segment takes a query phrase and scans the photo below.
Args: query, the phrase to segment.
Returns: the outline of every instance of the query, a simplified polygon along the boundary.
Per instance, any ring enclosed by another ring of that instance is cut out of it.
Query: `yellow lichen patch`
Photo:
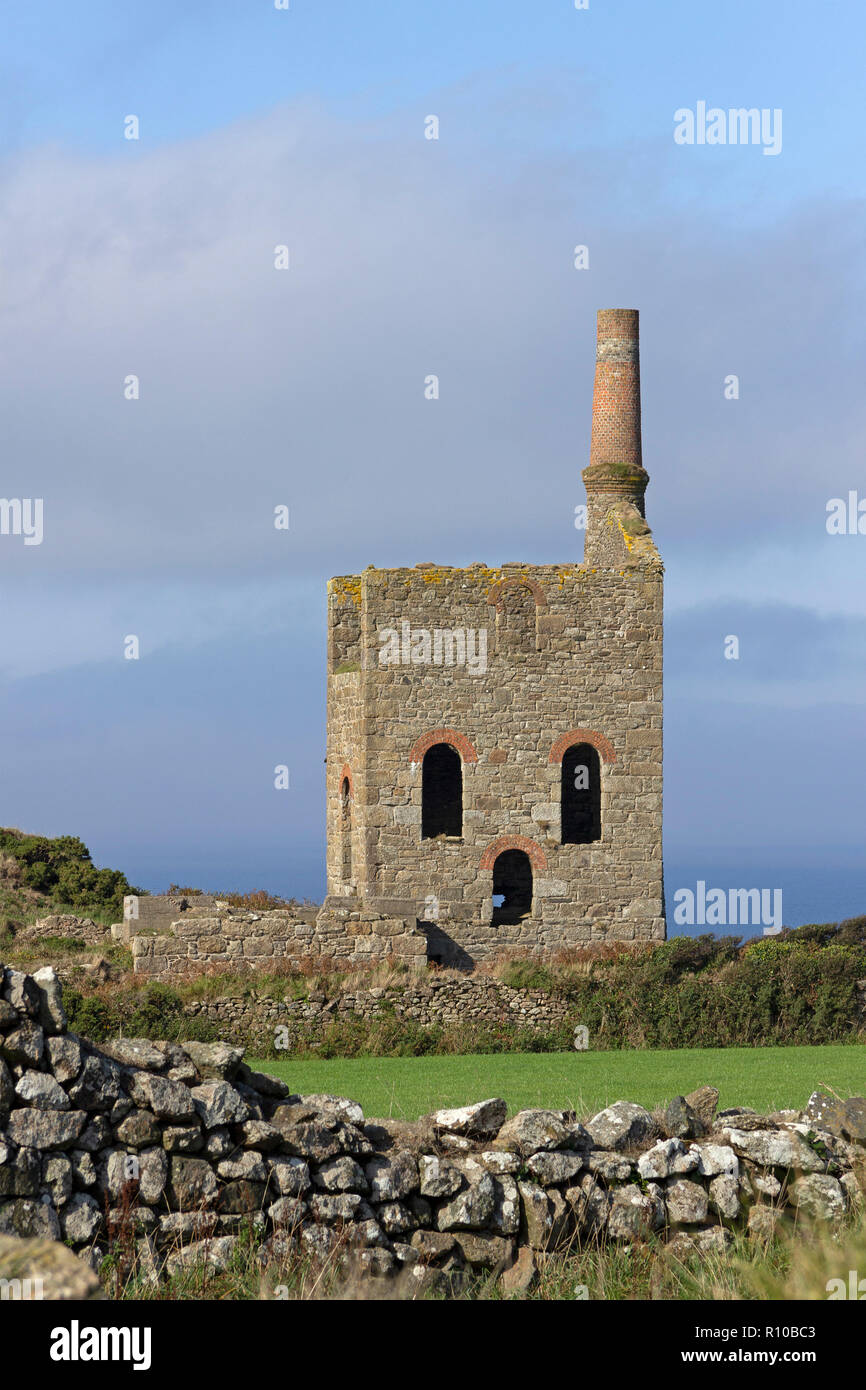
[[[620,517],[616,516],[615,518],[623,539],[628,550],[630,553],[634,548],[634,544],[632,539],[626,530]]]
[[[618,527],[628,552],[646,560],[658,560],[659,558],[650,528],[633,503],[621,502],[612,506],[606,515],[607,524],[614,524]]]
[[[334,578],[328,581],[328,593],[336,599],[349,599],[357,606],[361,606],[361,579],[357,576],[343,576]]]
[[[556,585],[561,591],[568,582],[584,582],[589,572],[584,565],[574,563],[556,565],[530,564],[495,566],[477,563],[465,567],[436,565],[367,570],[360,576],[343,577],[329,580],[329,591],[339,596],[350,595],[356,604],[361,603],[362,583],[388,584],[397,581],[411,585],[416,580],[428,585],[461,583],[475,585],[488,591],[497,584],[509,581],[518,581],[545,586]]]
[[[489,583],[499,577],[499,571],[486,567],[443,567],[438,566],[431,569],[416,571],[425,583],[437,583],[456,577],[467,579],[474,579],[481,583]]]

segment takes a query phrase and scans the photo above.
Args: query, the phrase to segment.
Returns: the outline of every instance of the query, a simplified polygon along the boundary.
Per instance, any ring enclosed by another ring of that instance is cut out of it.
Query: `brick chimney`
[[[583,563],[601,565],[618,563],[619,545],[608,515],[611,508],[622,502],[632,503],[644,517],[644,494],[649,478],[642,466],[639,343],[639,315],[637,310],[607,309],[598,311],[596,365],[593,402],[590,462],[582,475],[586,489],[588,513]]]

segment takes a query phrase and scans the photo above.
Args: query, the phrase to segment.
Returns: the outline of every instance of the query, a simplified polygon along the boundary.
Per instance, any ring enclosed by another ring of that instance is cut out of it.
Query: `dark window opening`
[[[492,920],[494,926],[518,923],[531,913],[533,892],[532,866],[527,854],[521,850],[506,850],[498,856],[493,865],[493,898],[494,906]],[[497,907],[497,897],[501,901]]]
[[[441,743],[432,746],[424,756],[422,767],[422,839],[431,838],[442,835],[457,837],[462,836],[462,766],[460,756],[451,745]]]
[[[561,773],[561,843],[585,844],[601,840],[601,779],[599,755],[595,748],[587,744],[570,746],[563,755]]]
[[[351,793],[348,779],[344,778],[341,785],[341,875],[344,884],[349,883],[352,877],[351,812]]]

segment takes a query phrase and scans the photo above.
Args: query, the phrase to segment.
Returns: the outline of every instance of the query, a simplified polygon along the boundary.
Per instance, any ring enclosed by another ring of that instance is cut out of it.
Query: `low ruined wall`
[[[190,913],[214,907],[218,900],[217,896],[202,894],[133,894],[124,898],[124,905],[122,931],[127,938],[139,930],[164,931],[169,929],[172,922]]]
[[[193,910],[171,923],[163,932],[139,934],[134,929],[130,936],[135,972],[158,979],[211,966],[241,970],[272,969],[277,961],[294,966],[312,958],[330,959],[347,968],[373,964],[395,956],[415,970],[426,968],[426,938],[413,923],[384,915],[349,913],[321,913],[311,920],[280,910],[260,914],[228,908],[213,912]]]
[[[634,941],[641,936],[633,926],[607,927],[599,924],[585,937],[565,924],[543,929],[529,923],[494,928],[462,923],[460,932],[453,921],[426,922],[417,917],[418,904],[401,900],[376,899],[364,906],[349,898],[331,898],[323,909],[279,909],[260,913],[219,903],[202,907],[195,898],[182,914],[161,904],[156,912],[147,905],[154,900],[140,898],[141,916],[112,929],[112,933],[132,945],[135,971],[156,979],[213,966],[253,971],[272,968],[276,960],[296,965],[312,959],[330,959],[346,969],[378,964],[392,956],[421,972],[430,961],[448,968],[466,970],[517,948],[539,954],[606,938]]]
[[[569,1003],[542,990],[514,989],[493,978],[479,974],[458,978],[432,975],[399,986],[349,990],[330,999],[318,991],[301,1000],[281,999],[253,990],[248,994],[199,999],[184,1004],[187,1016],[205,1018],[230,1036],[243,1037],[251,1047],[272,1049],[277,1028],[288,1030],[288,1051],[302,1029],[305,1038],[326,1028],[335,1020],[358,1018],[369,1020],[387,1016],[413,1021],[425,1027],[467,1024],[526,1029],[537,1034],[550,1033],[569,1025],[573,1011]]]
[[[258,1232],[262,1266],[298,1251],[319,1260],[340,1258],[375,1276],[401,1274],[411,1287],[453,1290],[471,1269],[497,1270],[506,1280],[524,1277],[536,1251],[562,1250],[587,1241],[635,1242],[653,1235],[682,1249],[723,1248],[740,1226],[764,1238],[787,1216],[837,1224],[863,1199],[866,1150],[866,1100],[840,1102],[815,1094],[805,1112],[762,1116],[741,1110],[715,1113],[719,1093],[708,1087],[670,1103],[662,1122],[637,1105],[621,1101],[580,1124],[574,1112],[530,1110],[508,1117],[504,1101],[492,1099],[410,1123],[366,1119],[359,1105],[338,1097],[292,1095],[284,1082],[247,1069],[240,1049],[224,1044],[170,1044],[125,1038],[99,1048],[66,1031],[59,983],[50,966],[31,977],[0,966],[0,1234],[62,1239],[97,1263],[115,1240],[149,1279],[201,1260],[219,1269],[228,1262],[243,1224]]]
[[[48,938],[60,937],[72,941],[77,941],[86,947],[102,947],[110,938],[109,930],[91,919],[70,914],[50,914],[31,925],[17,930],[15,934],[15,946],[36,945]]]

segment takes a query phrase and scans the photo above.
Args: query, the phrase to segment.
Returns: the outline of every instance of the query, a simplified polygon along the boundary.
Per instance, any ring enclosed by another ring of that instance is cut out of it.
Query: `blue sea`
[[[669,936],[706,934],[750,936],[763,935],[763,926],[727,926],[677,925],[674,920],[674,892],[685,887],[696,893],[698,881],[703,881],[708,893],[712,887],[727,891],[732,888],[782,890],[782,924],[791,927],[812,923],[834,922],[866,914],[866,858],[859,864],[832,865],[808,862],[774,862],[772,856],[760,857],[749,854],[739,858],[726,858],[721,862],[703,859],[698,854],[665,859],[665,893]]]
[[[665,858],[665,884],[669,935],[731,934],[746,937],[762,935],[763,926],[678,926],[674,921],[674,892],[685,887],[695,893],[700,880],[709,889],[753,888],[782,891],[782,924],[793,927],[812,922],[838,921],[866,913],[866,855],[838,863],[827,862],[816,851],[795,861],[789,856],[775,856],[752,849],[704,857],[698,852],[672,852]],[[282,845],[259,846],[234,856],[189,848],[173,861],[160,846],[149,851],[120,845],[111,863],[121,863],[131,882],[152,892],[165,892],[172,881],[207,891],[244,892],[262,889],[281,896],[322,902],[325,890],[323,848],[317,844],[289,849]]]

